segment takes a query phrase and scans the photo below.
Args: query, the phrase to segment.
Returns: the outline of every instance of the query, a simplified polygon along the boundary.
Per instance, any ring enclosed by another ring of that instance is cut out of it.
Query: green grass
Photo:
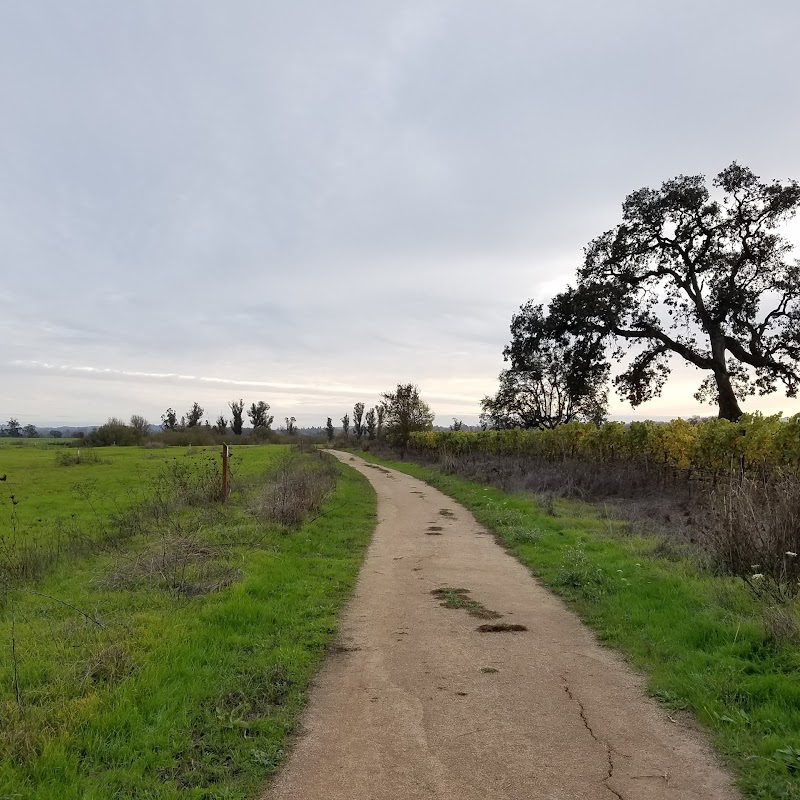
[[[64,440],[20,439],[0,439],[0,476],[7,476],[0,484],[0,535],[10,533],[11,495],[18,501],[14,507],[19,537],[31,540],[61,535],[65,529],[95,527],[97,522],[131,506],[148,501],[156,481],[166,472],[178,468],[194,468],[209,459],[219,463],[220,448],[207,447],[147,449],[135,447],[73,448],[59,444]],[[235,477],[244,478],[261,471],[266,450],[262,447],[232,447],[231,473]],[[79,452],[92,460],[68,466],[60,465],[61,456],[73,457]]]
[[[295,530],[267,523],[248,512],[248,496],[260,489],[255,479],[226,507],[206,503],[174,510],[168,518],[141,530],[121,547],[105,548],[60,564],[42,580],[13,588],[0,611],[0,798],[80,800],[256,797],[280,762],[316,668],[335,634],[339,610],[351,591],[375,521],[375,498],[367,480],[354,471],[337,463],[338,481],[319,517]],[[207,561],[189,564],[194,580],[204,568],[228,577],[217,589],[194,596],[171,590],[160,573],[138,575],[135,569],[176,542],[187,542]],[[286,447],[250,447],[240,463],[240,473],[262,473],[286,455]],[[60,494],[52,487],[62,479],[59,467],[51,460],[46,468],[34,461],[29,476],[71,508],[76,508],[68,482]],[[127,447],[123,453],[103,448],[133,488],[138,468],[153,452]],[[12,604],[22,706],[15,703],[10,653]],[[159,460],[182,456],[157,450]],[[120,579],[132,569],[137,580]],[[109,515],[112,503],[97,515]],[[101,622],[102,628],[75,609]]]
[[[670,708],[690,711],[710,732],[714,743],[738,776],[738,783],[748,796],[761,800],[800,797],[800,649],[768,635],[763,622],[765,607],[750,596],[740,582],[704,573],[695,562],[674,552],[663,558],[658,540],[626,535],[625,524],[610,520],[596,507],[576,502],[555,500],[553,516],[530,495],[507,493],[414,464],[388,461],[361,453],[369,461],[390,466],[425,481],[469,508],[478,520],[494,532],[501,543],[545,584],[564,598],[605,644],[622,652],[633,666],[646,674],[650,692]]]

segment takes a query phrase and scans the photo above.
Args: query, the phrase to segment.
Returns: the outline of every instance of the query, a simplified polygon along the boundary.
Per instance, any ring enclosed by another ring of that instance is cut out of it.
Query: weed
[[[132,673],[133,665],[123,647],[116,643],[106,645],[91,655],[85,663],[84,678],[93,683],[101,683],[108,684],[118,682]]]
[[[559,571],[556,577],[556,582],[561,586],[599,591],[604,590],[608,583],[608,578],[599,565],[591,561],[587,556],[583,544],[578,545],[566,551]]]
[[[540,540],[543,535],[543,531],[539,528],[528,525],[513,525],[506,528],[505,535],[509,540],[516,544],[534,544]]]
[[[553,494],[545,493],[538,496],[539,505],[542,510],[542,512],[548,516],[553,517],[557,516],[557,512],[555,504],[555,498]]]
[[[767,640],[779,648],[783,646],[800,647],[800,619],[796,604],[790,605],[786,603],[776,605],[768,605],[763,608],[762,616],[765,633]]]

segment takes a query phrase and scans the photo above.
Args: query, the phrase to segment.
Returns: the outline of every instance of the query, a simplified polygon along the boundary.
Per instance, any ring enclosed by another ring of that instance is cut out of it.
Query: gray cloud
[[[80,1],[9,4],[0,23],[0,237],[4,292],[0,296],[0,416],[88,421],[140,411],[154,417],[168,405],[224,406],[228,387],[136,374],[230,376],[274,397],[278,417],[302,407],[301,423],[342,415],[347,403],[409,379],[417,381],[441,415],[476,415],[479,398],[493,389],[511,314],[529,296],[544,300],[569,280],[586,241],[615,223],[625,194],[681,173],[713,173],[735,158],[767,177],[800,176],[800,107],[796,101],[794,50],[800,12],[794,2],[590,2],[552,3],[453,1],[290,3],[144,2],[124,5]],[[691,413],[694,376],[682,370],[651,414]],[[800,410],[778,396],[762,407]],[[62,365],[64,370],[32,368],[32,362]],[[348,386],[344,395],[312,388]]]

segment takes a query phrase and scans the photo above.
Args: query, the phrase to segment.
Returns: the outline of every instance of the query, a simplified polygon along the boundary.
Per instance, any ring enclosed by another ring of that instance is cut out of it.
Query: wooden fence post
[[[227,444],[222,444],[222,476],[221,501],[224,505],[228,499],[229,485],[229,470],[228,466],[229,454],[229,448]]]

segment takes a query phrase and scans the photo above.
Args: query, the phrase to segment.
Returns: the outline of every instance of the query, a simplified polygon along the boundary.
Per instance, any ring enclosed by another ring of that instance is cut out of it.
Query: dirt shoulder
[[[669,798],[727,800],[739,797],[700,735],[670,717],[643,692],[642,681],[616,655],[600,646],[580,621],[493,540],[462,506],[421,481],[339,452],[336,456],[369,477],[378,495],[378,525],[352,600],[343,617],[339,644],[317,679],[294,751],[263,800],[402,800],[420,798],[530,800],[588,800]],[[526,630],[479,631],[480,626],[522,627]],[[443,587],[465,590],[433,593]]]

